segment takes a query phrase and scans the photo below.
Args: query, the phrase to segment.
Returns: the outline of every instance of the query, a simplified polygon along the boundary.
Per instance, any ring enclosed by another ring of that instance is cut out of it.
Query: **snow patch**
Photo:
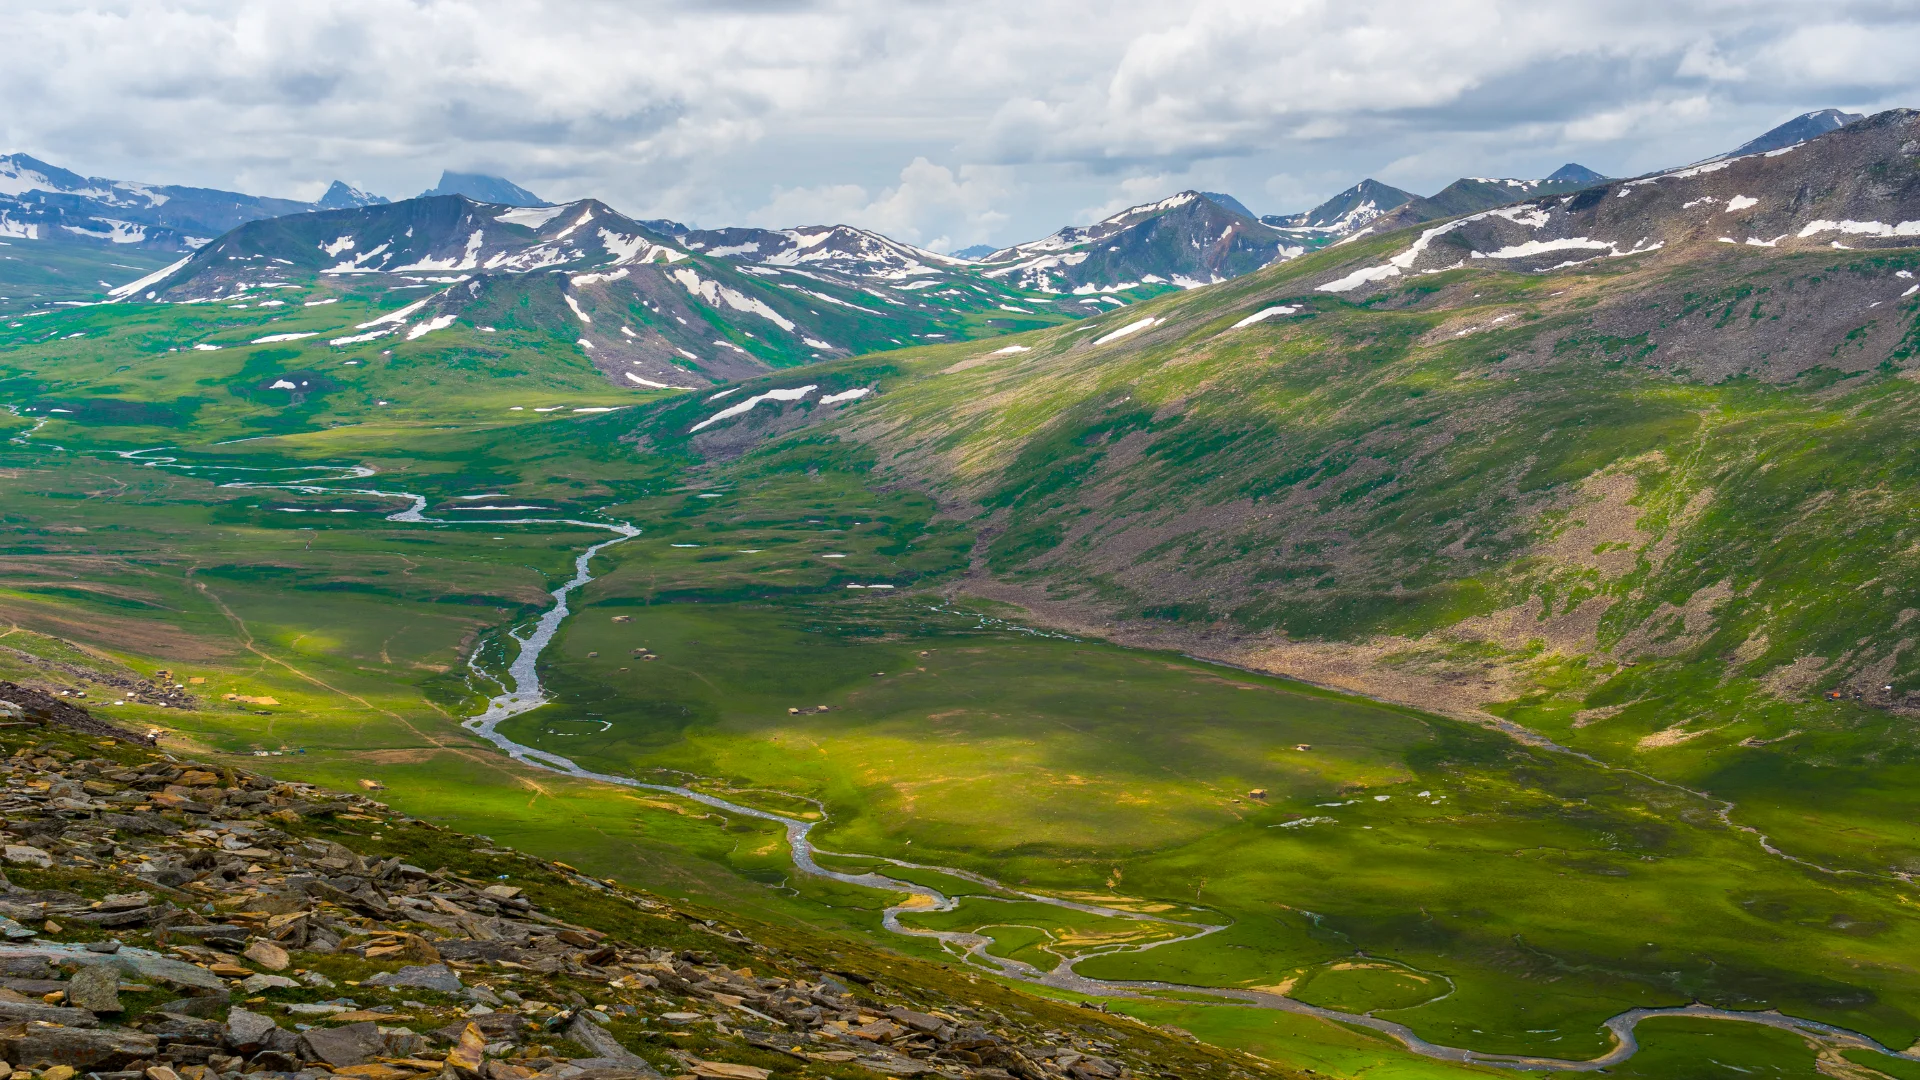
[[[651,388],[677,390],[690,390],[696,388],[673,385],[659,382],[648,379],[631,372],[624,372],[625,377],[633,383]]]
[[[616,262],[621,264],[633,262],[651,263],[663,259],[669,264],[689,258],[686,253],[668,246],[655,244],[643,236],[629,237],[601,227],[597,234],[609,253],[616,257]]]
[[[744,414],[763,401],[797,401],[817,389],[817,383],[802,387],[772,390],[749,398],[717,413],[692,427],[689,432],[696,432],[720,421]]]
[[[128,284],[120,286],[109,291],[109,296],[117,300],[129,297],[157,283],[183,267],[191,260],[192,256],[188,256],[164,268]]]
[[[1741,195],[1735,195],[1728,200],[1725,212],[1734,212],[1758,205],[1758,199]]]
[[[564,299],[575,315],[583,324],[591,324],[592,320],[589,314],[585,313],[572,295],[565,295]]]
[[[1230,329],[1238,329],[1259,323],[1273,317],[1295,314],[1300,308],[1295,305],[1282,305],[1269,307],[1248,316],[1235,323]]]
[[[872,387],[862,387],[823,397],[819,400],[821,404],[834,404],[839,402],[857,400],[872,393]]]
[[[1149,316],[1136,321],[1095,339],[1094,345],[1102,345],[1163,323],[1166,319]]]
[[[567,210],[567,206],[539,207],[517,208],[495,216],[493,220],[501,223],[517,225],[532,229],[538,229]]]
[[[360,324],[356,325],[355,329],[366,330],[379,325],[391,322],[396,323],[404,322],[412,314],[431,301],[435,297],[428,297],[388,314]]]
[[[1801,238],[1806,238],[1822,232],[1840,232],[1844,234],[1887,238],[1920,236],[1920,220],[1906,221],[1893,225],[1875,221],[1834,220],[1819,219],[1809,223],[1797,235]]]
[[[295,332],[269,335],[254,339],[249,343],[254,345],[298,340],[318,336],[319,332]]]
[[[340,253],[356,246],[356,238],[350,235],[344,235],[329,243],[318,245],[319,249],[323,251],[328,257],[338,257]]]
[[[797,328],[795,324],[781,315],[762,301],[721,285],[716,281],[701,278],[695,271],[689,268],[681,268],[672,271],[672,277],[691,293],[716,306],[722,303],[735,310],[757,314],[773,322],[784,330],[791,332]]]
[[[626,267],[609,273],[593,273],[577,275],[571,278],[571,285],[578,287],[602,282],[622,280],[628,277],[630,272]]]
[[[447,328],[452,325],[455,320],[455,315],[450,313],[438,316],[416,325],[409,330],[406,336],[406,340],[413,341],[429,333]]]

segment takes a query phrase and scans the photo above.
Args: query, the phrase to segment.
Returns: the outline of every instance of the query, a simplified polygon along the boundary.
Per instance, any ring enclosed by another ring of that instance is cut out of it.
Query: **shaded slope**
[[[1727,156],[1738,156],[1769,151],[1795,145],[1862,119],[1864,115],[1848,113],[1832,108],[1805,113],[1782,124],[1743,144]]]

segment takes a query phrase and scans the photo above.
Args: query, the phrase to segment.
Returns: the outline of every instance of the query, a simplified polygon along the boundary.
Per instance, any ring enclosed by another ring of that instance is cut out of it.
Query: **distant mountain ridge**
[[[977,265],[983,279],[1028,292],[1133,299],[1158,291],[1214,283],[1357,236],[1572,191],[1606,181],[1602,173],[1570,162],[1540,180],[1465,177],[1425,197],[1368,178],[1307,212],[1258,217],[1232,194],[1192,190],[1131,207],[1089,226],[1069,226],[1040,239],[991,250],[980,244],[946,256],[848,226],[695,229],[665,218],[634,222],[658,236],[680,238],[688,248],[739,265],[823,266],[855,279],[899,283],[927,268]],[[0,241],[64,239],[84,249],[184,253],[240,223],[280,215],[388,204],[386,199],[336,180],[319,201],[306,203],[204,189],[166,187],[85,177],[20,154],[0,159]],[[539,208],[551,206],[529,190],[501,177],[448,170],[423,197],[459,195],[487,205]],[[1791,145],[1856,118],[1829,108],[1797,117],[1742,147]],[[81,277],[122,278],[130,266],[91,269],[81,264]]]
[[[436,186],[421,193],[421,199],[449,195],[462,195],[477,202],[500,205],[531,207],[545,207],[553,205],[516,184],[501,177],[477,173],[467,173],[444,170],[440,180]]]
[[[1830,108],[1802,114],[1768,131],[1730,152],[1727,156],[1732,157],[1775,150],[1801,143],[1865,118],[1863,114],[1853,114]]]
[[[935,340],[957,340],[1049,326],[1092,313],[1069,300],[1021,295],[987,281],[968,263],[844,226],[789,230],[691,230],[669,221],[659,230],[592,199],[543,208],[481,203],[458,194],[250,221],[178,263],[113,291],[120,299],[185,304],[239,302],[289,283],[336,292],[420,289],[418,302],[375,322],[343,328],[324,342],[340,348],[375,348],[457,328],[472,336],[512,330],[547,348],[578,349],[608,378],[621,386],[684,389],[773,369]]]
[[[1310,210],[1291,215],[1267,215],[1260,219],[1272,227],[1293,231],[1322,232],[1344,235],[1362,227],[1381,214],[1397,208],[1418,197],[1413,194],[1368,178]]]
[[[388,204],[391,200],[384,197],[369,193],[336,179],[318,202],[313,204],[315,209],[346,209],[363,206]]]
[[[1089,226],[1069,226],[1038,240],[1003,248],[980,259],[988,277],[1037,291],[1089,295],[1153,286],[1191,287],[1226,280],[1301,253],[1306,249],[1252,216],[1237,199],[1188,190],[1158,201],[1131,207]]]

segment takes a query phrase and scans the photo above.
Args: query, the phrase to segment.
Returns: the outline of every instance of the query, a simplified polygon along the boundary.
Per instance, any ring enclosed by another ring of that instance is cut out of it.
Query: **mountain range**
[[[442,195],[350,209],[304,213],[246,223],[174,264],[115,291],[119,298],[184,304],[239,303],[295,281],[333,296],[424,289],[421,299],[368,333],[343,330],[332,341],[338,347],[367,345],[408,330],[408,341],[458,320],[489,333],[509,329],[538,333],[584,352],[608,378],[625,387],[685,387],[785,366],[943,339],[961,339],[1041,327],[1085,314],[1076,299],[1017,292],[981,276],[970,264],[845,227],[775,233],[743,230],[662,232],[591,199],[544,208],[480,203],[462,195]]]
[[[994,250],[944,256],[850,226],[697,229],[666,219],[635,221],[595,202],[591,212],[632,236],[710,261],[743,297],[779,275],[827,274],[830,286],[881,295],[926,314],[936,294],[962,311],[1028,315],[1023,302],[1072,317],[1176,289],[1225,281],[1351,238],[1592,186],[1606,178],[1571,162],[1541,180],[1463,178],[1425,198],[1369,178],[1306,212],[1258,217],[1230,194],[1191,190],[1127,209],[1088,226],[1069,226],[1041,239]],[[85,176],[18,154],[0,159],[0,242],[16,249],[0,257],[0,310],[25,310],[55,302],[93,302],[136,273],[141,281],[177,257],[247,223],[304,214],[359,213],[365,221],[327,220],[340,237],[384,235],[387,199],[337,181],[313,204],[206,189],[160,186]],[[850,336],[827,320],[770,363],[798,362],[851,347],[897,347],[928,333],[954,333],[958,326],[911,319],[883,331],[877,322]],[[458,196],[482,208],[545,209],[552,205],[504,178],[449,170],[416,201]],[[466,240],[431,231],[450,216],[431,210],[419,216],[430,232],[383,253],[381,265],[406,266],[427,262],[464,265],[470,260],[447,247]],[[1848,114],[1825,110],[1796,118],[1754,141],[1771,146],[1828,129]],[[665,374],[657,364],[702,355],[669,328],[647,353],[654,379]],[[209,295],[243,279],[215,275],[193,288],[172,277],[167,292]],[[908,302],[896,293],[930,289],[941,276],[970,283],[971,294],[934,290]],[[480,241],[487,258],[511,261],[499,230]],[[231,259],[287,257],[272,243],[258,250],[226,250]],[[586,269],[623,265],[603,251],[568,263]],[[1015,318],[996,327],[983,319],[969,334],[1027,326]],[[274,230],[259,230],[233,240],[242,248]],[[632,350],[625,338],[609,350],[625,356]],[[806,340],[834,343],[832,348],[803,345]],[[192,273],[208,271],[206,260],[197,260]],[[314,261],[303,251],[296,266]],[[859,305],[851,293],[836,299]]]

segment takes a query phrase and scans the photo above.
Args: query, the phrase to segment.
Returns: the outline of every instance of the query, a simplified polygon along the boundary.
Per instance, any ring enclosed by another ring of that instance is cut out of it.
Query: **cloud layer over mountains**
[[[1832,105],[1859,111],[1919,102],[1920,9],[1890,3],[1687,0],[1541,4],[1515,0],[1388,0],[1362,5],[1306,0],[1063,3],[702,2],[455,0],[25,0],[11,6],[0,44],[0,150],[21,150],[86,173],[315,199],[334,176],[393,197],[422,190],[445,168],[497,171],[552,199],[597,195],[638,216],[671,216],[712,225],[845,221],[938,247],[1017,240],[1185,186],[1234,192],[1261,212],[1298,210],[1369,174],[1410,190],[1430,190],[1466,171],[1536,176],[1569,159],[1618,175],[1724,150],[1800,111]]]

